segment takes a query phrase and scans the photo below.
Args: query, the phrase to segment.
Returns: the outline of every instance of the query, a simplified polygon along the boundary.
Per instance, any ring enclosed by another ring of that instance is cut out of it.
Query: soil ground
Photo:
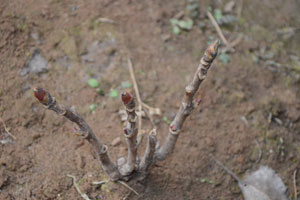
[[[160,141],[167,135],[168,121],[174,117],[186,85],[191,78],[209,41],[219,37],[205,13],[210,8],[224,10],[228,1],[199,1],[198,15],[194,20],[194,25],[191,31],[182,31],[179,35],[173,34],[170,19],[186,9],[188,1],[174,0],[170,1],[104,0],[48,0],[0,0],[0,115],[8,129],[17,139],[12,139],[5,130],[4,123],[0,124],[0,199],[21,200],[71,199],[76,200],[81,199],[67,174],[76,175],[80,189],[92,199],[122,199],[130,192],[119,184],[109,183],[99,187],[92,186],[91,182],[107,179],[88,143],[73,133],[73,124],[42,107],[33,97],[31,87],[38,86],[47,89],[61,103],[72,106],[82,115],[95,131],[98,137],[106,144],[113,159],[126,155],[126,147],[122,133],[123,126],[118,113],[119,109],[123,109],[120,99],[108,96],[112,88],[122,92],[122,81],[131,82],[127,65],[127,55],[132,58],[142,99],[150,105],[162,109],[162,115],[156,118],[159,128],[158,132]],[[235,181],[214,162],[212,154],[241,177],[263,165],[271,166],[287,184],[289,196],[294,197],[293,174],[300,164],[300,34],[300,3],[296,0],[245,0],[236,2],[231,14],[238,17],[230,26],[221,26],[226,38],[231,41],[241,35],[242,39],[233,52],[222,58],[217,57],[197,96],[202,98],[202,104],[194,111],[185,124],[174,152],[168,159],[153,168],[144,187],[132,185],[141,195],[130,194],[127,199],[243,199]],[[100,95],[87,84],[90,77],[97,78],[105,95]],[[40,57],[38,61],[44,65],[44,70],[38,71],[29,67],[29,62],[37,53]],[[111,145],[112,140],[121,136],[121,143],[115,147]],[[144,129],[150,128],[149,119],[144,119]],[[94,112],[90,112],[90,104],[99,105]],[[104,22],[103,18],[110,19],[115,23]],[[300,176],[296,184],[300,187]]]

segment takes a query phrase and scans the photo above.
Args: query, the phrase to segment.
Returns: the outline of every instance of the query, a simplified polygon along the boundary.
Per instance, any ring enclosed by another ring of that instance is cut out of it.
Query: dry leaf
[[[241,189],[245,200],[288,200],[288,198],[286,194],[287,189],[280,177],[276,174],[274,170],[270,168],[265,166],[261,166],[258,170],[252,173],[245,178],[245,180],[238,184]]]

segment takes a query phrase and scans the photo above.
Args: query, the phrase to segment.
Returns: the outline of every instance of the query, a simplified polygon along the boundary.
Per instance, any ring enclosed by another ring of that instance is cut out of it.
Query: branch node
[[[128,112],[132,112],[135,111],[135,108],[130,108],[126,107],[126,111]]]
[[[173,124],[171,124],[169,128],[169,132],[174,135],[178,135],[180,131],[180,129],[177,129],[175,125]]]
[[[200,60],[201,68],[205,68],[203,69],[207,70],[210,64],[210,63],[205,60],[203,58]]]
[[[189,84],[189,85],[186,86],[185,91],[186,89],[186,94],[189,95],[194,89],[194,87],[193,86]]]
[[[100,154],[106,154],[108,149],[109,148],[105,145],[103,145],[101,149]]]
[[[137,128],[133,129],[134,130],[129,130],[126,128],[124,128],[124,133],[126,134],[124,134],[126,138],[131,138],[136,135],[138,131]]]
[[[201,68],[201,69],[198,74],[197,74],[200,81],[203,81],[206,77],[206,75],[207,71],[205,69]]]

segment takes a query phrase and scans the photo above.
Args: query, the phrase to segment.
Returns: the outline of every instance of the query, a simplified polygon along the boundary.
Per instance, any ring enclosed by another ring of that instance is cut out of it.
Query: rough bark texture
[[[124,130],[124,134],[125,136],[128,149],[128,156],[126,160],[122,159],[118,161],[119,169],[120,173],[124,176],[128,176],[129,175],[134,171],[136,166],[137,150],[136,142],[137,136],[138,131],[136,127],[136,122],[137,116],[135,110],[135,101],[133,97],[128,93],[123,93],[122,96],[122,100],[126,108],[127,116],[127,125],[125,129]]]
[[[128,154],[127,158],[122,158],[118,159],[117,164],[113,163],[108,155],[107,148],[95,135],[92,130],[82,117],[73,110],[58,104],[54,98],[46,91],[40,88],[34,88],[34,95],[47,109],[52,110],[56,113],[65,117],[79,126],[79,134],[83,136],[91,145],[98,157],[104,170],[112,181],[123,180],[129,180],[133,178],[136,180],[141,180],[145,178],[154,164],[158,161],[166,159],[173,151],[181,129],[186,119],[197,104],[194,100],[194,96],[198,90],[201,83],[206,78],[206,74],[217,54],[219,41],[216,41],[208,47],[203,56],[192,80],[185,89],[185,94],[183,98],[179,109],[169,128],[169,133],[162,146],[157,145],[156,131],[152,131],[147,138],[147,146],[143,158],[139,161],[137,153],[137,136],[138,130],[136,127],[136,122],[137,116],[135,110],[135,101],[132,95],[126,92],[122,94],[122,100],[126,108],[127,114],[128,115],[127,122],[124,132],[128,149]]]
[[[148,135],[147,140],[147,145],[146,150],[144,156],[141,161],[140,166],[139,164],[139,169],[143,174],[147,174],[148,173],[150,169],[153,164],[153,161],[155,150],[156,145],[157,141],[156,134],[157,133],[153,132],[152,133]]]
[[[156,159],[160,161],[166,159],[168,155],[172,153],[179,135],[179,133],[186,119],[194,108],[195,101],[193,103],[193,98],[195,94],[198,90],[201,83],[206,77],[207,72],[216,56],[218,51],[218,45],[219,41],[217,40],[208,47],[200,61],[199,67],[197,69],[192,80],[185,89],[185,94],[182,100],[181,105],[176,115],[169,128],[169,133],[163,145],[157,150],[156,155]]]
[[[113,181],[120,179],[120,174],[118,170],[116,165],[112,162],[108,154],[107,150],[107,146],[102,143],[95,135],[90,127],[81,116],[71,109],[59,104],[49,93],[41,88],[35,88],[34,93],[37,99],[48,109],[53,111],[59,115],[63,116],[70,120],[78,125],[79,129],[79,134],[83,136],[90,144],[95,152],[98,158],[101,163],[103,169]]]

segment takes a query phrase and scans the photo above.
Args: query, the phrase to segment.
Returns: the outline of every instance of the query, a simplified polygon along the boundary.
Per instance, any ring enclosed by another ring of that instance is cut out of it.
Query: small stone
[[[266,133],[266,137],[269,139],[275,139],[279,136],[278,135],[277,131],[272,130],[268,130]]]
[[[246,160],[244,155],[239,155],[238,157],[237,155],[236,162],[240,164],[245,164],[245,160]]]
[[[242,144],[239,142],[234,143],[231,147],[231,153],[236,154],[243,152],[243,148],[244,149]]]
[[[173,18],[175,19],[179,19],[178,20],[182,18],[184,15],[185,14],[184,11],[180,11],[180,12],[176,14]]]
[[[163,34],[161,37],[164,42],[166,42],[171,39],[171,35],[169,34]]]
[[[259,148],[257,147],[255,147],[252,151],[249,158],[251,160],[249,161],[256,162],[258,159],[259,161],[259,155],[260,157],[259,153],[260,155],[259,150]]]
[[[228,13],[232,12],[233,9],[235,5],[235,1],[229,1],[224,7],[224,12]]]
[[[116,137],[112,142],[111,144],[112,146],[116,146],[120,144],[121,142],[121,141],[120,137]]]
[[[293,122],[297,122],[300,118],[300,114],[299,109],[293,106],[294,107],[290,107],[288,110],[287,114],[289,119]]]
[[[206,137],[204,140],[206,145],[210,147],[214,146],[215,143],[213,139],[209,137]]]
[[[48,63],[46,59],[41,55],[40,50],[36,49],[26,65],[26,67],[21,71],[20,75],[23,76],[27,75],[29,73],[39,74],[44,73],[48,71]]]

